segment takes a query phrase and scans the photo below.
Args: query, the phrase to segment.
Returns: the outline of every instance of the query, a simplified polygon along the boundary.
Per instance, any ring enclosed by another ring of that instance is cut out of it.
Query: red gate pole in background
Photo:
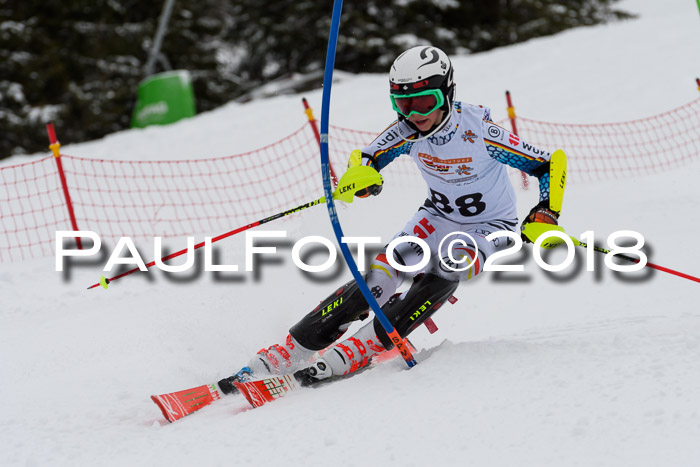
[[[52,123],[48,123],[46,126],[50,143],[49,147],[53,153],[56,163],[68,211],[73,231],[79,231],[77,224],[73,207],[68,189],[65,175],[62,164],[60,150],[60,144],[57,140],[54,127]],[[78,249],[82,249],[82,244],[81,237],[76,237],[76,242]]]
[[[302,98],[302,102],[304,106],[307,117],[314,133],[316,139],[319,145],[321,145],[320,135],[312,110],[308,104],[306,98]],[[329,164],[331,179],[334,187],[337,186],[338,180],[337,176],[334,172],[332,164]]]
[[[511,100],[510,92],[507,89],[505,92],[507,103],[507,111],[511,124],[513,134],[518,135],[516,124],[516,116],[514,107]],[[529,182],[527,176],[524,172],[521,172],[522,178],[522,186],[524,190],[527,190],[529,186]]]
[[[698,91],[700,91],[700,78],[696,78],[696,83],[698,87]]]

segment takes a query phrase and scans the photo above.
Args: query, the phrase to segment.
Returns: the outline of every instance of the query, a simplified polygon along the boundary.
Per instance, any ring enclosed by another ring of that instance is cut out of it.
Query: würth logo
[[[509,136],[509,143],[514,146],[518,146],[520,141],[519,137],[517,135],[511,134]]]

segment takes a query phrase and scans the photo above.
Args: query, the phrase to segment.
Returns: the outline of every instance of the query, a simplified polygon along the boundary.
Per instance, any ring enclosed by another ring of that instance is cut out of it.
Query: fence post
[[[516,124],[516,116],[514,107],[511,100],[510,92],[507,90],[505,91],[507,103],[507,111],[511,124],[513,134],[518,135]],[[525,191],[529,188],[529,181],[526,174],[523,172],[521,172],[522,180],[522,186]]]
[[[54,160],[56,161],[58,172],[62,186],[63,191],[73,231],[79,231],[77,224],[73,207],[67,185],[65,174],[63,169],[60,151],[60,144],[56,137],[55,129],[52,123],[47,123],[47,131],[50,143],[49,147],[54,155]],[[78,249],[82,249],[82,244],[81,237],[76,237],[76,242]]]
[[[302,98],[302,102],[304,106],[307,117],[314,133],[316,139],[319,145],[321,145],[320,135],[312,110],[308,104],[307,98]],[[336,185],[337,187],[338,179],[333,169],[333,165],[329,163],[330,173],[334,188]]]

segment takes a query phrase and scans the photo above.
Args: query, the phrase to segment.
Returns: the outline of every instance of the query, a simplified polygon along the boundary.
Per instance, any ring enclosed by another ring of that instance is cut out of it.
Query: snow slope
[[[86,465],[333,465],[624,466],[695,466],[700,459],[700,314],[698,284],[663,273],[612,274],[598,257],[595,272],[586,272],[583,262],[559,274],[546,274],[535,266],[529,246],[515,258],[526,265],[525,273],[485,274],[459,288],[456,305],[446,305],[434,318],[441,331],[431,336],[422,328],[412,335],[419,365],[407,372],[402,362],[391,362],[339,383],[301,393],[254,411],[238,398],[230,398],[170,426],[147,396],[214,381],[238,369],[257,349],[280,341],[290,326],[351,275],[344,269],[311,280],[292,265],[290,243],[280,249],[279,261],[262,265],[256,274],[184,273],[176,277],[158,272],[132,276],[106,290],[85,290],[101,273],[102,263],[72,268],[70,278],[55,272],[53,257],[0,266],[0,466]],[[579,29],[482,54],[454,58],[460,99],[492,105],[496,119],[504,117],[503,90],[510,89],[520,114],[535,119],[568,122],[604,122],[646,117],[684,104],[698,97],[693,81],[698,72],[698,10],[691,1],[626,0],[620,6],[641,15],[638,20]],[[573,236],[593,229],[600,244],[613,231],[629,229],[644,233],[653,262],[700,277],[695,232],[700,231],[698,162],[683,169],[640,179],[568,186],[562,222]],[[228,106],[167,127],[123,132],[97,141],[64,147],[66,154],[129,159],[213,157],[260,147],[289,133],[305,122],[298,95]],[[385,93],[385,75],[344,76],[333,88],[332,123],[346,127],[379,131],[393,118]],[[340,212],[346,235],[378,235],[388,240],[425,197],[422,189],[407,193],[393,185],[388,171],[384,193],[374,200],[354,203]],[[333,238],[324,207],[315,207],[267,230],[287,229],[290,242],[311,234]],[[224,261],[242,264],[241,239],[229,239]],[[523,215],[536,200],[534,192],[519,192],[519,212]],[[320,116],[320,91],[306,95]],[[12,164],[39,156],[13,157]],[[558,262],[562,252],[554,252],[549,261]]]

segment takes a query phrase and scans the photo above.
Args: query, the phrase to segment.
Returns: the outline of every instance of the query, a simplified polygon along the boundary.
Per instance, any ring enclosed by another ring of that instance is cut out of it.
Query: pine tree
[[[57,124],[64,144],[98,138],[129,127],[136,94],[163,4],[133,0],[0,0],[0,156],[48,150],[44,124],[51,119]],[[197,112],[209,110],[242,96],[262,84],[291,73],[313,73],[323,69],[332,3],[309,0],[268,0],[259,3],[248,0],[177,0],[161,50],[172,68],[190,70],[193,80]],[[348,72],[385,72],[395,56],[410,45],[433,44],[450,54],[478,52],[575,27],[630,17],[609,7],[616,0],[494,0],[487,2],[472,0],[362,0],[344,2],[336,66]],[[320,86],[319,80],[306,86]]]

